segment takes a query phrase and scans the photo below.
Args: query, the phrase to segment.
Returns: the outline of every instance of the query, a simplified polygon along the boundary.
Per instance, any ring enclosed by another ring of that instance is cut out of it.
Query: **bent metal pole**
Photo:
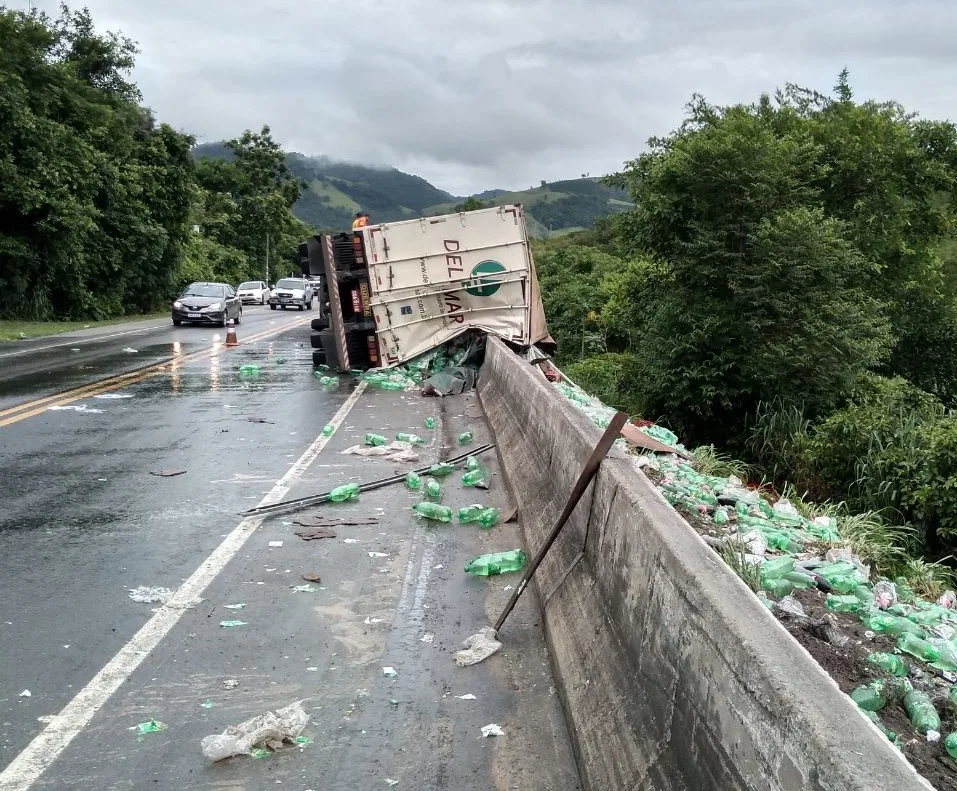
[[[545,542],[532,561],[512,595],[504,610],[494,625],[494,630],[498,632],[513,609],[517,601],[558,536],[589,485],[597,473],[601,463],[618,437],[622,428],[629,418],[624,412],[616,412],[591,455],[585,464],[583,470],[570,494],[565,506]]]

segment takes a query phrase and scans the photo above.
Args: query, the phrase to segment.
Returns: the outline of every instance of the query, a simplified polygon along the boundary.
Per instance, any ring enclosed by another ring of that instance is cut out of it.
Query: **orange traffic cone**
[[[229,320],[227,324],[227,330],[225,344],[226,347],[235,347],[239,345],[236,332],[235,324],[234,320]]]

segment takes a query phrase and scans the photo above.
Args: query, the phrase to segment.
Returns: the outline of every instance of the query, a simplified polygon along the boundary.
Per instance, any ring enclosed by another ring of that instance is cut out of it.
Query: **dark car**
[[[242,318],[242,305],[233,288],[229,284],[219,283],[197,282],[188,286],[172,305],[172,323],[178,326],[184,322],[210,324],[225,326],[228,320],[233,319],[238,325]]]

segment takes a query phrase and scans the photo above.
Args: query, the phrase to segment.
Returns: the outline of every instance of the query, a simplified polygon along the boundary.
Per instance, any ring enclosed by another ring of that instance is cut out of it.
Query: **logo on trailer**
[[[463,281],[463,287],[468,294],[478,297],[488,297],[494,295],[501,287],[501,280],[493,276],[503,274],[508,270],[497,261],[487,260],[479,263],[472,268],[470,280]]]

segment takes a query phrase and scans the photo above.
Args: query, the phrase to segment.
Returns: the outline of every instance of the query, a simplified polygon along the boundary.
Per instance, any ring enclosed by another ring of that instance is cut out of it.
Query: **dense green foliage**
[[[634,208],[576,237],[539,243],[536,257],[550,326],[568,374],[612,404],[671,426],[691,445],[706,443],[741,455],[780,486],[789,481],[814,497],[844,500],[851,509],[882,511],[888,519],[914,526],[905,532],[927,552],[944,554],[957,543],[957,419],[948,410],[957,406],[957,130],[953,124],[918,120],[893,103],[855,102],[843,73],[832,98],[792,86],[749,106],[713,107],[696,96],[682,125],[669,136],[649,141],[649,148],[611,181],[628,189]]]
[[[231,144],[236,159],[214,173],[193,167],[192,138],[154,120],[129,78],[136,52],[134,43],[116,34],[98,34],[88,11],[73,12],[64,6],[56,19],[36,11],[29,14],[0,8],[0,231],[0,318],[85,319],[140,313],[162,307],[178,288],[193,278],[239,280],[262,271],[264,236],[273,233],[279,256],[289,256],[304,227],[289,211],[298,196],[298,183],[276,164],[283,156],[265,130],[257,135],[247,133]]]

